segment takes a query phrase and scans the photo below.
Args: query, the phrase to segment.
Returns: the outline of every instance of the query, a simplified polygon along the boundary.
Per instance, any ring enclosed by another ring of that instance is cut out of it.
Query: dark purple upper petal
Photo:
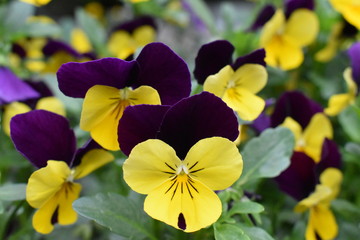
[[[247,55],[240,57],[232,64],[232,68],[235,70],[245,64],[259,64],[265,67],[266,67],[265,58],[265,50],[263,49],[260,49],[256,50]]]
[[[70,166],[76,147],[76,139],[73,131],[70,127],[67,119],[54,113],[42,110],[34,110],[27,113],[17,115],[13,117],[10,123],[11,133],[11,137],[16,149],[34,165],[39,168],[47,166],[47,160],[56,160],[65,161]]]
[[[208,76],[215,74],[220,71],[224,66],[232,64],[232,57],[234,50],[234,46],[229,42],[225,40],[218,40],[203,45],[199,50],[196,58],[195,59],[195,63],[194,76],[197,80],[199,84],[203,84]]]
[[[129,21],[123,23],[115,27],[112,32],[119,30],[123,30],[129,32],[129,33],[133,33],[133,31],[142,26],[150,26],[154,28],[154,29],[158,29],[157,28],[154,18],[153,18],[149,16],[143,16],[136,19]]]
[[[182,58],[181,58],[168,47],[162,43],[150,43],[143,48],[136,60],[140,67],[140,71],[138,79],[131,85],[135,88],[145,84],[156,89],[160,96],[162,105],[172,105],[181,99],[189,96],[191,91],[191,77],[187,65]]]
[[[309,157],[305,154],[301,152],[294,152],[294,153],[291,159],[291,163],[289,167],[277,177],[275,179],[278,184],[280,189],[292,197],[297,200],[301,200],[307,197],[315,188],[317,181],[315,170],[315,162]]]
[[[37,92],[33,89],[27,84],[20,79],[9,69],[5,67],[0,66],[0,105],[8,103],[15,101],[20,101],[32,98],[36,98],[40,96],[38,92]]]
[[[68,53],[68,54],[77,58],[80,58],[81,56],[77,51],[68,44],[64,42],[50,39],[46,44],[42,50],[45,56],[51,56],[58,52],[62,51]]]
[[[204,138],[218,136],[230,139],[233,142],[239,135],[237,118],[232,109],[229,108],[221,99],[210,93],[206,92],[201,93],[182,100],[170,108],[167,112],[164,118],[159,132],[157,138],[162,140],[174,148],[179,158],[184,159],[188,151],[195,143]]]
[[[316,169],[319,174],[322,172],[327,168],[331,167],[336,168],[341,168],[341,161],[342,163],[341,156],[337,144],[333,141],[329,139],[325,138],[322,148],[322,153],[320,162],[317,165],[317,169]]]
[[[139,143],[149,139],[155,139],[159,130],[165,114],[169,110],[170,106],[160,105],[136,105],[134,106],[129,106],[126,108],[122,117],[120,120],[118,130],[118,141],[121,149],[125,155],[129,155],[133,147]]]
[[[22,58],[25,58],[27,54],[25,50],[21,45],[14,43],[12,45],[11,52],[16,54]]]
[[[260,28],[264,26],[272,17],[275,13],[276,10],[274,6],[272,5],[265,5],[259,13],[257,18],[255,20],[251,27],[248,29],[251,31],[255,31]]]
[[[352,74],[353,79],[356,83],[359,88],[360,84],[360,46],[360,42],[356,42],[358,43],[354,43],[348,50],[348,54],[350,58],[351,62]]]
[[[292,91],[290,92],[286,92],[280,97],[275,105],[274,111],[271,117],[271,124],[273,128],[283,123],[286,117],[291,117],[301,125],[303,129],[307,126],[310,120],[315,113],[324,111],[319,104],[307,97],[302,93],[298,91]]]
[[[257,134],[259,134],[268,128],[272,127],[271,126],[271,121],[270,116],[264,113],[261,113],[258,118],[257,118],[252,122],[251,127],[255,130]]]
[[[67,96],[78,98],[84,98],[87,90],[95,85],[105,85],[115,87],[121,89],[128,86],[128,82],[135,78],[138,70],[137,62],[131,60],[130,62],[115,58],[104,58],[97,60],[81,63],[72,62],[63,64],[59,69],[57,73],[57,77],[60,90]]]
[[[285,14],[287,18],[292,14],[292,12],[298,9],[303,8],[310,9],[308,10],[313,10],[314,8],[314,0],[286,0],[285,5]]]

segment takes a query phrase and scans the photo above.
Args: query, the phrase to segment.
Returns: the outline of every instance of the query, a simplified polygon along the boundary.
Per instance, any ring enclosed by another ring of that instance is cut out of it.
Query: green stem
[[[16,213],[19,209],[25,202],[25,200],[21,200],[23,201],[19,201],[15,208],[13,208],[8,218],[5,222],[3,226],[0,230],[0,239],[7,239],[8,235],[7,237],[6,235],[8,231],[8,227],[9,227],[12,220],[15,217]]]

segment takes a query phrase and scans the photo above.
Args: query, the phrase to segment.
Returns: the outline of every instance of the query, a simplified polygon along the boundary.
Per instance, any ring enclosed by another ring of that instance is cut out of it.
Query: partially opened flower
[[[330,2],[334,9],[341,13],[344,18],[358,29],[360,29],[360,5],[358,1],[350,0],[332,0],[328,1]]]
[[[321,113],[316,113],[311,119],[309,123],[305,129],[302,129],[301,125],[294,120],[290,117],[287,117],[282,125],[283,126],[290,129],[293,133],[295,138],[296,143],[295,147],[295,151],[301,151],[305,153],[310,157],[317,163],[321,160],[321,152],[324,140],[327,138],[331,139],[333,135],[333,131],[332,126],[330,121],[325,114]]]
[[[11,137],[17,150],[26,158],[39,169],[32,174],[29,179],[26,190],[26,201],[33,207],[38,209],[34,214],[32,222],[35,230],[46,235],[54,229],[53,223],[58,223],[62,225],[66,225],[74,223],[77,219],[77,214],[72,208],[72,204],[79,196],[81,189],[81,185],[73,181],[82,178],[98,168],[108,163],[113,160],[113,156],[105,150],[99,148],[97,144],[91,141],[80,149],[76,149],[76,139],[73,130],[70,129],[68,121],[62,116],[43,110],[36,110],[15,116],[11,121]]]
[[[10,121],[12,117],[18,114],[25,113],[30,111],[34,109],[40,109],[49,111],[65,116],[66,112],[65,113],[65,108],[63,104],[59,99],[55,97],[45,83],[41,82],[26,81],[26,83],[33,89],[39,93],[39,97],[30,99],[23,101],[15,101],[8,104],[4,105],[4,111],[3,115],[2,124],[4,131],[10,137]]]
[[[127,61],[115,58],[108,58],[82,63],[69,63],[62,65],[57,74],[60,89],[66,95],[71,97],[84,98],[83,108],[81,113],[80,126],[84,131],[89,131],[93,139],[106,149],[113,150],[119,150],[117,129],[118,123],[122,116],[125,108],[130,105],[147,104],[172,104],[189,95],[191,90],[190,81],[190,75],[186,63],[168,47],[161,43],[153,43],[144,47],[135,61]]]
[[[260,39],[260,46],[266,49],[266,63],[274,67],[278,67],[284,70],[290,70],[298,67],[303,63],[304,56],[302,48],[311,44],[315,39],[319,30],[319,23],[316,14],[312,11],[313,5],[312,1],[306,1],[295,0],[291,1],[287,1],[286,12],[281,9],[278,9],[269,21],[264,26]]]
[[[151,106],[143,105],[128,107],[125,111],[124,115],[119,124],[119,143],[126,153],[131,152],[123,167],[125,181],[133,190],[142,194],[147,194],[144,205],[144,210],[152,217],[186,232],[192,232],[211,225],[220,217],[222,209],[220,199],[213,191],[228,188],[238,179],[242,171],[242,158],[234,142],[238,134],[236,117],[231,109],[226,106],[220,99],[209,93],[204,92],[182,100],[173,106]],[[150,122],[147,117],[154,116]]]
[[[335,199],[340,191],[340,187],[342,180],[342,175],[341,171],[335,168],[327,168],[320,176],[320,184],[316,185],[314,192],[309,196],[301,201],[297,204],[294,210],[297,212],[305,212],[308,208],[310,212],[309,219],[306,231],[306,240],[316,240],[319,236],[321,240],[322,239],[333,239],[337,236],[338,232],[338,226],[335,217],[332,212],[330,208],[331,201]]]
[[[256,94],[263,89],[267,82],[267,73],[264,62],[265,53],[263,49],[255,51],[248,55],[238,58],[234,63],[230,65],[233,48],[229,42],[225,41],[215,41],[203,46],[199,51],[196,61],[196,66],[194,73],[200,83],[205,77],[204,86],[204,90],[212,93],[219,97],[231,108],[238,113],[239,117],[244,120],[251,121],[257,118],[263,110],[265,106],[265,101]]]
[[[156,26],[153,18],[145,16],[128,22],[123,23],[115,28],[111,34],[107,44],[110,53],[114,56],[121,59],[126,59],[134,54],[137,49],[155,41],[156,35]]]

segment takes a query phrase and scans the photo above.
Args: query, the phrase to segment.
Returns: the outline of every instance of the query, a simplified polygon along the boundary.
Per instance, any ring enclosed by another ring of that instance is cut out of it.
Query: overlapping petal
[[[67,119],[57,114],[42,110],[34,110],[27,113],[17,115],[13,117],[10,123],[11,133],[12,140],[17,150],[36,166],[40,168],[45,167],[48,160],[60,160],[65,162],[70,166],[76,146],[76,141],[74,133],[70,127]]]
[[[4,132],[9,136],[10,136],[10,122],[12,117],[18,114],[29,112],[31,109],[29,106],[23,103],[19,102],[12,102],[12,103],[5,105],[4,110],[2,121],[2,124]]]

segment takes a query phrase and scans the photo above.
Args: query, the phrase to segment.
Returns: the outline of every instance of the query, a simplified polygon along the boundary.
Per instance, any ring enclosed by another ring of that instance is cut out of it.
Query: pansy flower
[[[338,114],[348,106],[354,104],[356,97],[358,93],[358,85],[360,82],[360,68],[358,64],[360,60],[360,43],[355,43],[349,48],[348,53],[350,57],[351,63],[351,67],[346,69],[343,74],[348,90],[348,93],[337,94],[333,95],[329,100],[328,107],[324,110],[326,114],[330,116],[334,116]]]
[[[58,98],[54,97],[47,85],[43,82],[25,81],[33,89],[38,92],[40,96],[36,98],[32,98],[25,101],[15,101],[5,105],[4,110],[2,124],[5,133],[10,137],[10,121],[13,116],[23,113],[31,111],[33,109],[41,109],[53,112],[63,116],[66,114],[64,105]]]
[[[9,68],[0,65],[0,106],[6,104],[16,101],[26,100],[27,99],[36,98],[40,96],[38,92],[36,91],[23,81],[14,74]]]
[[[84,131],[89,131],[93,139],[106,149],[113,150],[119,150],[118,137],[117,131],[118,123],[122,116],[125,108],[130,105],[145,104],[173,104],[190,94],[191,86],[189,71],[185,62],[169,48],[165,45],[161,43],[151,43],[144,47],[136,60],[131,61],[127,61],[115,58],[108,58],[82,63],[69,63],[62,65],[57,74],[60,90],[67,96],[79,98],[84,98],[83,108],[81,113],[80,126]]]
[[[196,65],[194,73],[200,84],[204,79],[204,90],[212,93],[219,97],[231,108],[238,113],[240,118],[247,121],[251,121],[257,118],[263,110],[265,106],[265,101],[256,94],[263,89],[267,82],[267,73],[264,61],[265,53],[263,49],[257,50],[245,56],[239,58],[231,65],[231,59],[234,48],[229,42],[220,40],[209,43],[201,47],[196,58]]]
[[[136,192],[147,195],[144,204],[144,211],[154,218],[186,232],[194,232],[212,224],[220,217],[222,209],[220,200],[214,191],[228,188],[238,179],[242,171],[242,158],[234,142],[238,135],[237,120],[233,112],[223,101],[212,94],[203,91],[203,93],[186,98],[171,106],[155,106],[145,105],[131,106],[126,109],[119,125],[119,143],[124,152],[129,155],[123,166],[124,178],[128,185]]]
[[[319,30],[319,23],[316,14],[312,11],[313,7],[313,1],[309,0],[306,1],[302,0],[292,0],[286,2],[286,6],[285,13],[282,9],[278,9],[269,21],[265,24],[260,37],[260,46],[266,49],[266,63],[274,67],[278,67],[284,70],[290,70],[296,68],[302,64],[304,57],[302,48],[312,43],[315,39]]]
[[[341,13],[344,18],[358,29],[360,29],[360,5],[359,1],[353,0],[332,0],[328,1],[330,2],[334,9]]]
[[[99,148],[97,144],[91,141],[82,148],[76,150],[76,139],[73,131],[69,126],[67,119],[57,114],[42,110],[35,110],[27,113],[16,115],[11,121],[11,137],[17,150],[34,165],[39,168],[29,178],[26,190],[26,201],[33,207],[37,209],[33,217],[32,221],[34,229],[43,234],[49,234],[54,228],[53,224],[58,223],[61,225],[66,225],[74,223],[77,219],[77,213],[72,209],[72,202],[78,198],[81,190],[81,185],[74,181],[86,176],[93,171],[113,160],[113,156],[105,150]]]
[[[122,59],[126,59],[134,54],[137,49],[155,41],[156,35],[156,25],[154,19],[147,16],[145,16],[131,21],[129,21],[121,24],[114,29],[111,34],[107,44],[109,52],[115,57]]]

